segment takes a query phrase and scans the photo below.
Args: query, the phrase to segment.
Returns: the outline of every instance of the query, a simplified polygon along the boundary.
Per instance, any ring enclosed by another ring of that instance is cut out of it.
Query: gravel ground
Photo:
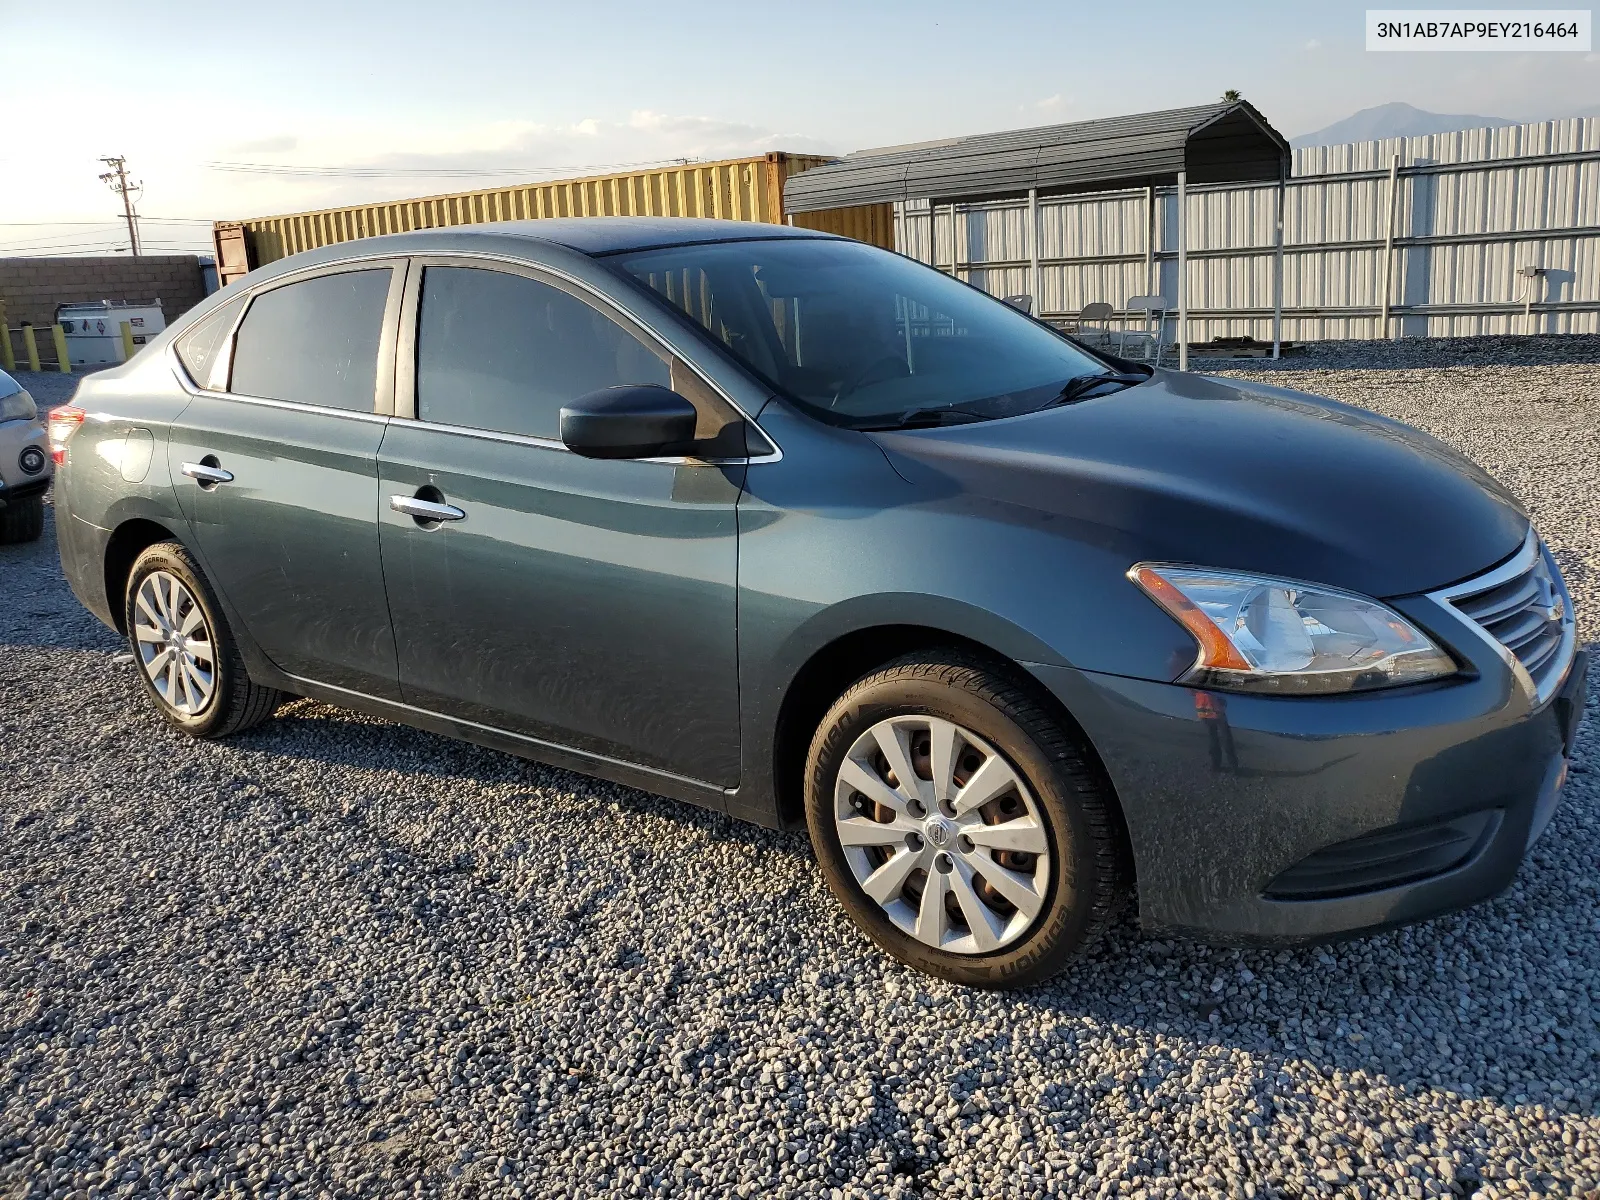
[[[23,370],[8,372],[31,394],[42,411],[67,402],[71,397],[78,383],[85,374],[102,368],[92,368],[89,372],[81,368],[73,373],[65,374],[53,371],[34,372]]]
[[[120,647],[66,593],[50,539],[0,555],[0,1195],[669,1196],[1572,1196],[1600,1184],[1599,878],[1594,696],[1565,803],[1509,893],[1466,914],[1347,944],[1282,953],[1241,952],[1142,938],[1130,922],[1066,977],[1021,995],[968,992],[909,973],[871,950],[825,894],[803,836],[770,834],[678,804],[304,701],[264,728],[221,744],[191,743],[158,723],[113,655]],[[1596,639],[1600,520],[1600,339],[1331,346],[1243,373],[1334,395],[1411,420],[1462,448],[1526,496],[1577,592],[1586,642]]]

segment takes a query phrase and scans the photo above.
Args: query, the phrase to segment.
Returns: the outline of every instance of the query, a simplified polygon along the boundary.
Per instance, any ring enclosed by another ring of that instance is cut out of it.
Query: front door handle
[[[213,486],[234,481],[234,474],[212,463],[196,463],[184,462],[181,467],[182,474],[195,480],[203,487]]]
[[[413,496],[391,495],[390,506],[394,511],[408,515],[419,521],[430,522],[456,521],[464,519],[466,515],[465,511],[453,505],[428,500]]]

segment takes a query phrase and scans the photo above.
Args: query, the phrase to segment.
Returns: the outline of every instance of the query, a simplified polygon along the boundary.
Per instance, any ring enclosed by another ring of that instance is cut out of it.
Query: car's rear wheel
[[[922,971],[958,983],[990,987],[1016,987],[1046,978],[1099,938],[1114,915],[1124,890],[1124,858],[1109,791],[1098,768],[1020,680],[984,661],[960,653],[920,654],[899,660],[859,680],[832,706],[813,739],[807,767],[806,808],[811,837],[827,882],[854,921],[893,956]]]
[[[40,493],[18,500],[11,500],[0,512],[0,544],[12,544],[35,541],[42,536],[45,518],[44,494]]]
[[[218,604],[197,565],[179,542],[163,542],[150,546],[136,559],[128,578],[125,597],[126,629],[140,681],[163,717],[173,726],[197,738],[217,738],[247,729],[271,717],[283,699],[282,692],[255,684],[248,675]]]

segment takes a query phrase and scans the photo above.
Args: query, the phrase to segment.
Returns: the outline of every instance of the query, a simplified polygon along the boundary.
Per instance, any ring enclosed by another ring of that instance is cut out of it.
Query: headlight
[[[28,390],[22,389],[0,398],[0,422],[15,420],[33,420],[37,414],[36,405]]]
[[[1432,679],[1456,673],[1455,662],[1405,618],[1377,601],[1340,590],[1281,579],[1194,568],[1141,564],[1129,570],[1129,577],[1197,638],[1199,657],[1182,682],[1206,687],[1253,692],[1319,694],[1361,691]]]

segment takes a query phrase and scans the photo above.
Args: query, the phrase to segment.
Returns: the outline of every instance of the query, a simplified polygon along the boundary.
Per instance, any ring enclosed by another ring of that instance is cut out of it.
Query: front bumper
[[[51,482],[51,476],[47,474],[40,478],[23,481],[14,486],[10,486],[0,480],[0,509],[4,509],[9,504],[47,491]]]
[[[1321,698],[1233,695],[1038,664],[1029,667],[1077,719],[1104,762],[1126,817],[1135,863],[1141,920],[1146,930],[1179,932],[1231,944],[1279,945],[1331,939],[1423,920],[1491,898],[1510,885],[1530,844],[1550,818],[1584,704],[1587,654],[1580,652],[1551,700],[1535,708],[1508,671],[1485,671],[1472,678],[1350,696]],[[1391,886],[1331,890],[1317,898],[1281,899],[1274,886],[1321,851],[1337,862],[1346,845],[1412,845],[1452,823],[1477,832],[1447,868]]]
[[[38,494],[48,489],[53,476],[53,464],[50,457],[47,432],[41,422],[19,419],[0,423],[0,509],[10,502]],[[31,463],[39,464],[36,470],[24,469]]]

